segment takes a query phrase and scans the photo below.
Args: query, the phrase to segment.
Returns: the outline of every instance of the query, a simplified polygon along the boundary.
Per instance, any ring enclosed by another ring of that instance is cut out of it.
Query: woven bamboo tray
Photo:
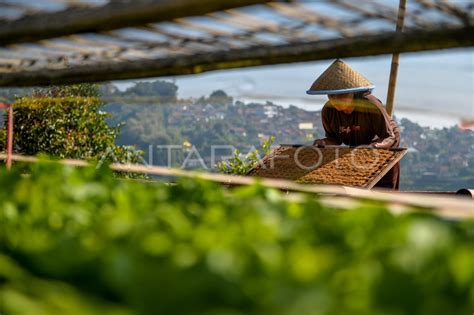
[[[381,179],[407,152],[407,148],[385,149],[380,149],[364,147],[327,146],[323,148],[312,146],[283,144],[273,150],[260,161],[247,175],[260,177],[292,180],[299,183],[312,184],[331,184],[357,187],[370,189],[376,185]]]

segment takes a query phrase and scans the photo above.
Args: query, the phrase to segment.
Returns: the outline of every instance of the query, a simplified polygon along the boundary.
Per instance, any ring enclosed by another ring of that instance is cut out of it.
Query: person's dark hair
[[[366,99],[366,95],[367,96],[371,94],[371,91],[364,91],[362,92],[358,92],[354,94],[354,99]]]

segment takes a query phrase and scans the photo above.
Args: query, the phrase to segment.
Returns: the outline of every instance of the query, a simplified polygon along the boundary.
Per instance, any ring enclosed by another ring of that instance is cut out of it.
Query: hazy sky
[[[443,51],[401,54],[395,101],[395,115],[415,120],[423,125],[436,127],[453,125],[464,119],[474,119],[474,49],[457,49]],[[165,79],[174,80],[179,87],[178,93],[179,97],[197,97],[210,94],[213,90],[222,89],[237,99],[246,101],[253,100],[263,101],[268,100],[284,106],[291,104],[310,110],[319,110],[328,97],[306,95],[305,92],[316,78],[331,64],[332,60],[298,63],[284,65],[217,71],[196,75],[174,77]],[[344,59],[348,64],[368,78],[376,87],[373,93],[385,103],[391,60],[390,54],[384,56]],[[122,82],[121,87],[129,85]]]

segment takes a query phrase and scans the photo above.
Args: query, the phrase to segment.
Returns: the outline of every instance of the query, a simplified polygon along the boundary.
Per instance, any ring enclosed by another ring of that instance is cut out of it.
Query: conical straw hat
[[[306,93],[311,95],[328,94],[341,94],[368,91],[372,90],[375,86],[367,79],[355,70],[338,58],[332,64],[323,74],[319,76]]]

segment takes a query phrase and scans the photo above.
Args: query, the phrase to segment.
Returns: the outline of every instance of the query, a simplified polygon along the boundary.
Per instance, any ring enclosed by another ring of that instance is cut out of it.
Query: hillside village
[[[231,155],[231,148],[236,148],[245,153],[258,146],[271,136],[275,136],[275,144],[311,144],[314,139],[324,137],[324,132],[319,111],[309,111],[290,105],[286,107],[269,102],[261,103],[245,103],[228,96],[225,91],[218,90],[205,97],[184,100],[178,99],[172,102],[166,101],[159,105],[152,103],[137,105],[144,97],[148,97],[153,93],[149,90],[144,94],[137,94],[133,87],[122,92],[115,92],[115,98],[119,93],[122,98],[132,97],[127,102],[135,105],[108,104],[106,108],[113,114],[112,122],[117,123],[125,121],[119,140],[121,144],[134,144],[145,152],[145,157],[149,157],[150,144],[152,147],[153,163],[178,167],[199,168],[205,167],[212,171],[215,162]],[[402,162],[401,189],[432,190],[456,190],[462,187],[474,187],[474,131],[453,126],[449,128],[437,129],[421,126],[407,119],[397,120],[402,133],[402,146],[409,148],[409,152]],[[175,150],[172,155],[173,161],[168,161],[165,153],[155,147],[166,144],[170,145],[185,145],[180,149]],[[214,151],[218,158],[211,159],[212,145],[232,147]],[[153,130],[145,130],[143,125],[154,126]],[[189,151],[194,147],[199,155]]]
[[[266,139],[272,135],[276,135],[278,140],[290,142],[297,140],[305,142],[312,141],[316,135],[322,133],[322,125],[319,111],[315,112],[307,111],[298,108],[294,106],[287,108],[268,102],[264,104],[251,103],[247,104],[236,102],[235,108],[227,106],[224,104],[197,104],[175,106],[168,117],[167,122],[170,127],[179,127],[185,124],[192,126],[199,124],[211,124],[219,121],[234,122],[238,125],[229,125],[228,130],[231,134],[241,137],[250,138]],[[255,129],[262,129],[260,133],[255,134]],[[233,115],[238,115],[242,120],[236,119]]]
[[[231,155],[233,150],[238,149],[244,154],[257,147],[271,136],[275,136],[275,144],[311,144],[314,139],[325,137],[321,122],[320,111],[307,111],[292,105],[283,106],[269,102],[261,103],[245,103],[234,99],[221,90],[216,91],[207,96],[191,99],[179,99],[177,95],[178,87],[172,83],[163,81],[137,83],[123,92],[112,84],[102,85],[102,97],[105,105],[103,109],[111,114],[109,121],[111,125],[123,124],[118,140],[119,145],[131,145],[144,152],[144,160],[154,165],[164,165],[189,168],[205,168],[214,172],[215,163]],[[402,132],[401,146],[409,148],[409,152],[402,161],[401,189],[432,190],[456,190],[462,187],[474,187],[474,131],[453,126],[449,128],[436,129],[422,126],[407,119],[402,119],[397,121]],[[0,97],[10,98],[21,93],[31,93],[29,90],[6,89],[0,92]],[[168,156],[165,146],[173,146],[173,152]]]

